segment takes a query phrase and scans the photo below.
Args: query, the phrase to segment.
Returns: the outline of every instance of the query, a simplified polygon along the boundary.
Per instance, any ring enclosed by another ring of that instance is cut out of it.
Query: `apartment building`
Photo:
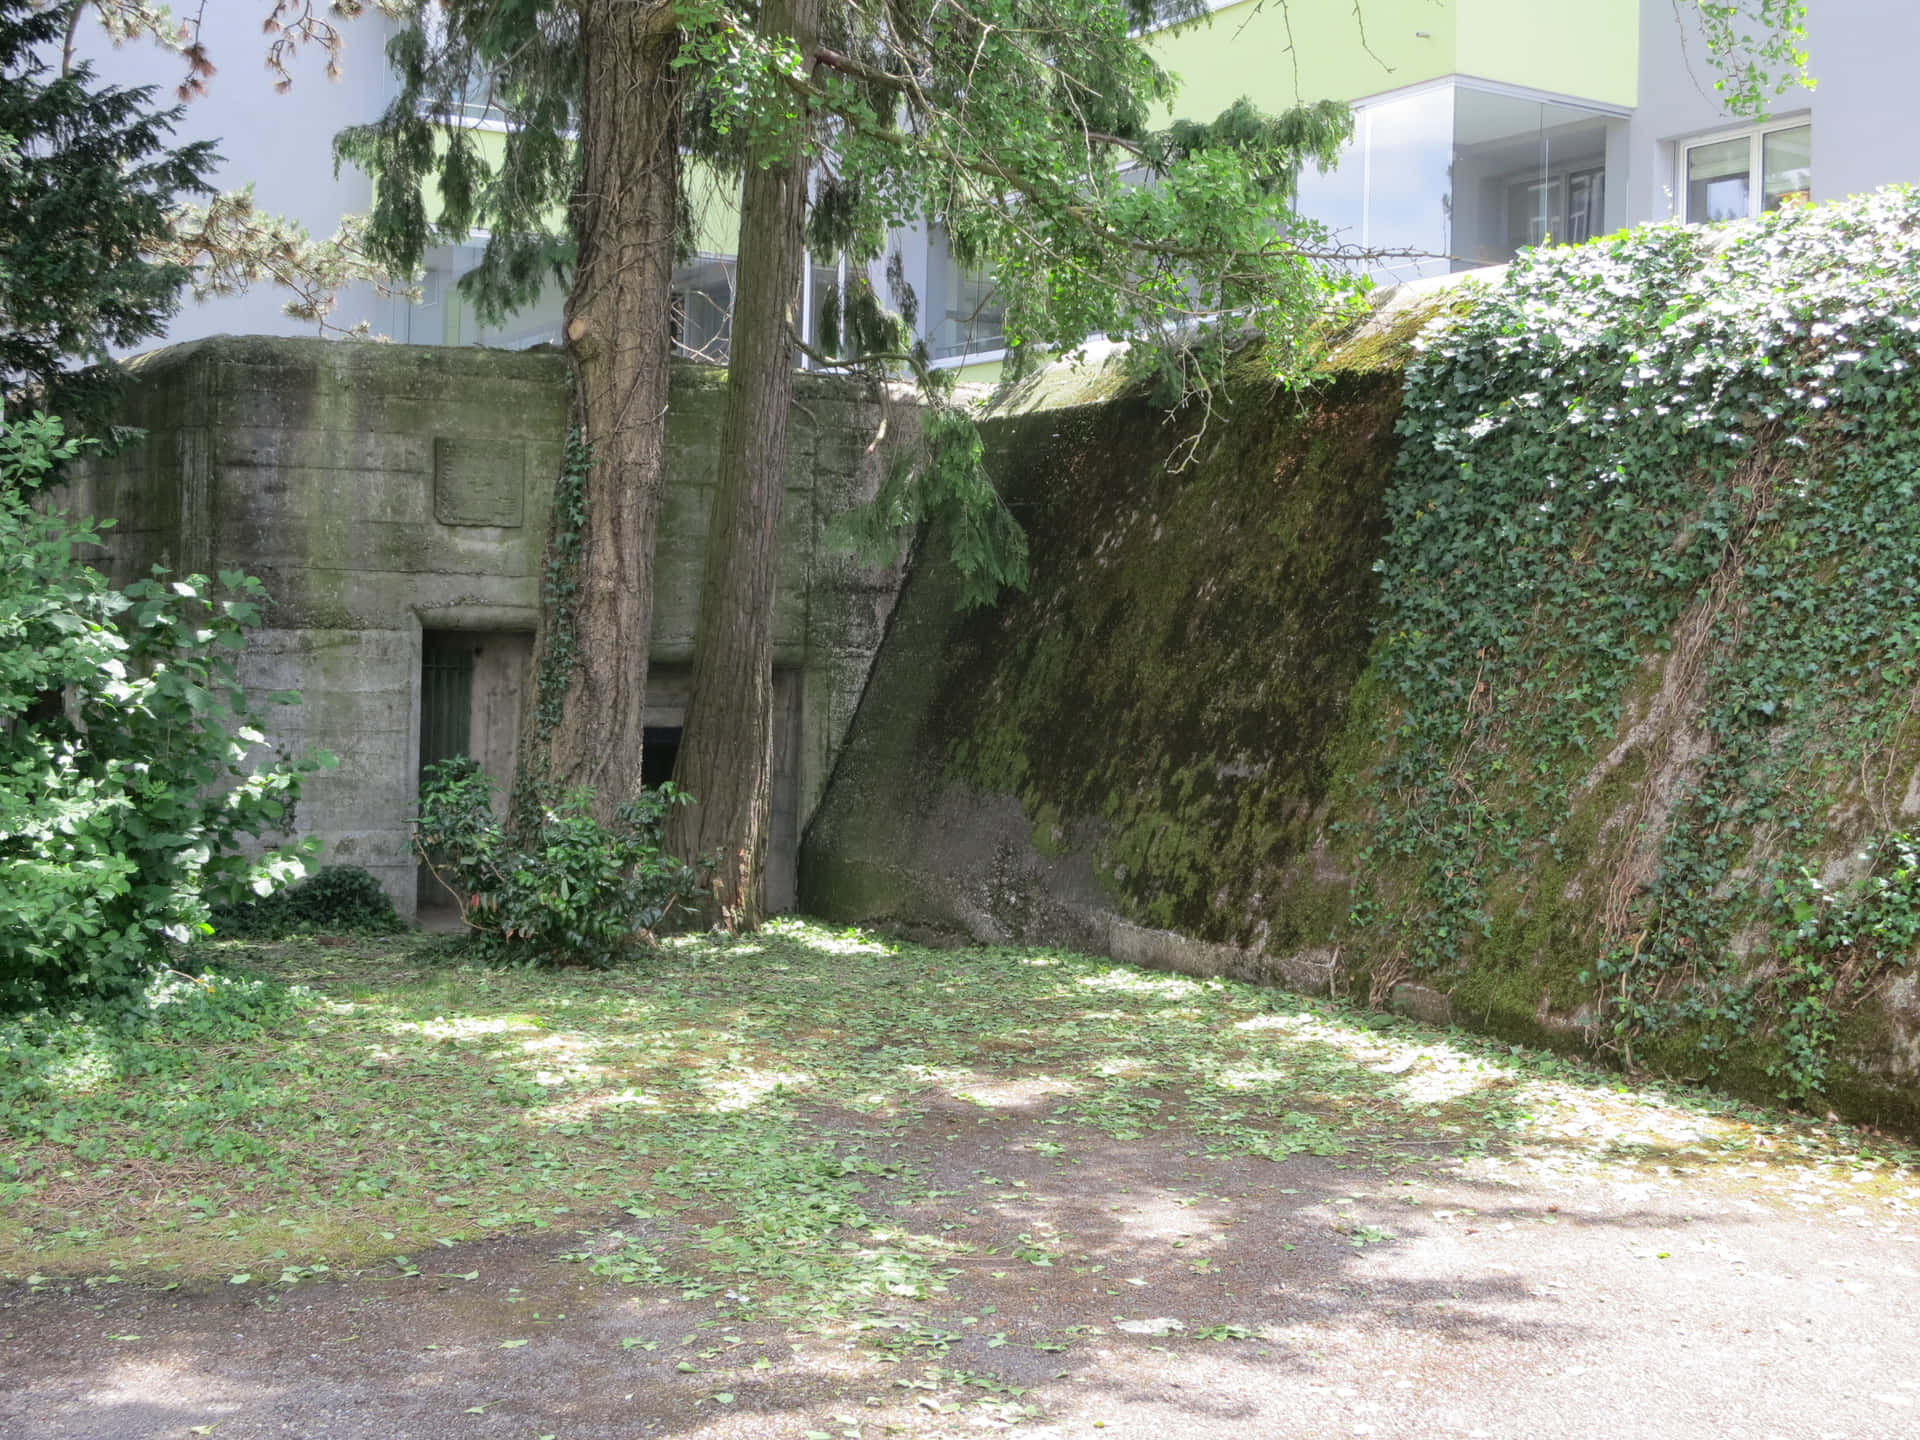
[[[1215,5],[1208,20],[1157,29],[1141,38],[1184,83],[1174,113],[1205,118],[1244,94],[1268,110],[1334,97],[1354,105],[1356,135],[1334,170],[1302,176],[1300,207],[1359,251],[1388,253],[1365,264],[1383,282],[1503,262],[1529,244],[1576,242],[1647,220],[1717,221],[1920,178],[1920,95],[1908,77],[1920,59],[1920,7],[1911,0],[1810,0],[1808,45],[1817,89],[1789,91],[1765,122],[1736,121],[1721,103],[1692,0],[1359,0],[1236,0]],[[206,13],[207,38],[222,73],[187,113],[186,134],[217,139],[226,158],[222,184],[252,179],[263,207],[294,216],[318,234],[371,200],[365,176],[332,173],[331,137],[339,128],[379,113],[393,88],[381,54],[387,24],[372,15],[344,28],[348,46],[340,79],[328,80],[313,56],[284,95],[259,63],[258,19],[248,4],[222,4]],[[419,304],[383,299],[364,287],[346,295],[336,321],[415,343],[522,347],[558,337],[559,294],[495,329],[481,326],[454,286],[480,255],[476,241],[432,253]],[[988,376],[1000,356],[1000,326],[989,276],[964,272],[949,255],[937,222],[895,237],[937,362]],[[690,355],[723,355],[735,243],[730,196],[708,196],[698,255],[676,275],[680,344]],[[189,305],[170,332],[174,340],[221,332],[304,333],[269,291]],[[144,83],[166,69],[151,49],[96,54],[101,73],[122,83]],[[805,272],[804,328],[812,329],[819,293],[845,279],[844,262],[816,261]]]
[[[1379,257],[1357,262],[1383,283],[1502,263],[1526,246],[1581,241],[1655,219],[1707,223],[1756,215],[1785,204],[1839,198],[1895,182],[1920,183],[1920,95],[1909,78],[1920,61],[1920,7],[1911,0],[1808,0],[1808,50],[1815,89],[1791,88],[1762,122],[1735,118],[1714,88],[1716,76],[1692,0],[1362,0],[1362,4],[1235,0],[1213,5],[1210,21],[1165,27],[1143,38],[1183,84],[1174,114],[1205,119],[1244,94],[1269,111],[1328,98],[1346,99],[1355,111],[1355,135],[1334,170],[1301,176],[1300,210],[1332,227],[1344,244]],[[996,317],[942,253],[936,229],[908,259],[930,321],[961,333],[936,336],[946,363],[977,366],[998,356]]]

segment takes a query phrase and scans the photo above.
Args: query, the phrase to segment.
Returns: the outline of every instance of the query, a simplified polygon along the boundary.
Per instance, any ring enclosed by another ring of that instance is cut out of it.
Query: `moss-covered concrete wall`
[[[1660,815],[1676,708],[1662,703],[1668,640],[1649,637],[1647,663],[1621,707],[1618,733],[1551,846],[1495,878],[1491,928],[1462,940],[1450,969],[1416,972],[1403,963],[1405,937],[1375,919],[1418,881],[1365,851],[1402,700],[1384,690],[1374,663],[1388,495],[1396,459],[1405,338],[1448,298],[1411,296],[1333,354],[1328,381],[1307,395],[1245,379],[1207,414],[1169,419],[1105,372],[1058,372],[1008,405],[988,427],[995,474],[1033,541],[1033,587],[984,613],[958,614],[945,566],[928,561],[910,575],[827,795],[801,847],[801,905],[828,918],[964,934],[980,941],[1057,942],[1143,964],[1340,993],[1519,1039],[1618,1057],[1595,1022],[1594,958],[1603,940],[1591,914]],[[1920,1124],[1920,985],[1899,973],[1852,999],[1834,1048],[1827,1099],[1855,1117]],[[1680,1041],[1636,1049],[1635,1063],[1771,1098],[1779,1043],[1760,1027],[1712,1073]],[[1920,807],[1919,755],[1909,746],[1887,788]],[[1860,836],[1833,832],[1830,876],[1842,874]]]
[[[1032,544],[1033,587],[986,612],[956,613],[950,573],[937,560],[918,566],[908,581],[830,790],[802,846],[802,906],[829,916],[961,930],[981,939],[1054,939],[1128,959],[1326,989],[1345,886],[1317,864],[1351,710],[1366,667],[1401,385],[1396,356],[1431,306],[1402,301],[1337,352],[1327,384],[1311,394],[1275,389],[1253,366],[1211,409],[1172,420],[1123,382],[1119,365],[1051,371],[1005,402],[987,426],[992,468]]]
[[[245,659],[250,688],[300,691],[302,704],[276,712],[273,740],[333,751],[341,764],[308,780],[299,810],[299,833],[322,839],[322,862],[370,869],[409,914],[415,897],[410,835],[420,743],[422,632],[463,631],[506,636],[533,631],[547,515],[565,441],[566,373],[560,354],[219,336],[135,359],[126,420],[149,431],[145,443],[81,473],[74,508],[111,518],[111,566],[121,581],[160,563],[186,573],[241,568],[263,579],[274,602]],[[869,570],[824,546],[827,519],[861,499],[875,479],[866,451],[879,417],[844,383],[805,376],[796,405],[780,564],[775,657],[788,710],[779,765],[792,793],[781,797],[790,836],[818,801],[899,584],[897,572]],[[689,367],[676,372],[668,424],[669,480],[658,550],[652,664],[661,668],[648,723],[679,725],[684,696],[673,680],[691,655],[722,411],[722,373]],[[770,900],[792,900],[792,843],[769,859]]]

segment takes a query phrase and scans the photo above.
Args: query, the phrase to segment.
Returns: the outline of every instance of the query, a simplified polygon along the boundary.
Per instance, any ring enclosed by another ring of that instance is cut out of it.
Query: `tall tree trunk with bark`
[[[788,457],[788,421],[794,389],[796,312],[800,300],[807,196],[806,126],[797,120],[774,154],[749,157],[742,194],[739,255],[718,482],[709,530],[690,694],[674,781],[696,798],[671,820],[667,841],[674,853],[696,862],[718,852],[712,887],[720,918],[730,929],[752,929],[761,918],[772,767],[772,649],[779,533]],[[767,0],[758,19],[762,36],[793,38],[803,56],[811,55],[819,37],[821,0]]]
[[[671,0],[582,0],[580,30],[584,86],[581,187],[572,202],[578,264],[565,312],[566,349],[572,366],[572,422],[592,457],[580,496],[582,515],[554,510],[520,765],[521,776],[537,785],[592,786],[595,814],[604,821],[639,793],[653,594],[655,541],[663,494],[665,421],[669,395],[670,293],[677,215],[679,99],[673,65],[678,36]]]

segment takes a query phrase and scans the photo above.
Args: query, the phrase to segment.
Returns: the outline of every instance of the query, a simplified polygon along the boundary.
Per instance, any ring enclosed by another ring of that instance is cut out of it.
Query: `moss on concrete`
[[[916,567],[882,652],[895,658],[869,686],[843,762],[803,853],[803,903],[826,913],[1003,927],[1025,906],[1023,864],[1051,865],[1058,886],[1124,922],[1269,954],[1330,944],[1353,903],[1345,856],[1322,835],[1329,795],[1365,750],[1350,720],[1364,674],[1399,387],[1397,372],[1371,363],[1425,322],[1401,313],[1360,370],[1336,369],[1310,391],[1277,390],[1254,353],[1212,407],[1170,418],[1126,385],[1122,360],[1042,372],[1002,399],[987,427],[993,470],[1034,544],[1032,590],[970,617],[952,611],[950,578],[937,558]],[[1004,839],[978,841],[940,915],[928,905],[924,825],[939,824],[943,794],[1013,802]]]
[[[1370,665],[1402,363],[1422,329],[1467,302],[1445,285],[1403,295],[1328,346],[1324,380],[1308,390],[1277,389],[1251,355],[1210,412],[1166,416],[1125,384],[1122,364],[1045,372],[1003,399],[988,427],[992,470],[1032,541],[1033,588],[984,613],[956,614],[951,575],[938,557],[924,557],[911,576],[802,860],[802,904],[830,918],[931,925],[993,938],[1094,946],[1147,963],[1316,984],[1385,1002],[1409,985],[1426,856],[1368,851],[1381,762],[1393,754],[1403,704]],[[1521,716],[1505,737],[1495,807],[1555,806],[1504,853],[1486,852],[1485,903],[1445,967],[1420,972],[1417,1001],[1502,1037],[1606,1056],[1770,1100],[1780,1093],[1778,1038],[1675,1026],[1626,1050],[1602,1021],[1596,960],[1623,940],[1617,891],[1645,888],[1631,861],[1657,842],[1670,806],[1649,821],[1648,794],[1685,782],[1685,763],[1667,765],[1669,637],[1649,636],[1643,662],[1618,678],[1618,723],[1592,750],[1530,742]],[[1920,994],[1896,1004],[1882,986],[1842,1015],[1828,1098],[1850,1115],[1920,1126]],[[1827,821],[1831,854],[1856,845],[1872,812],[1896,813],[1920,761],[1920,720],[1888,740],[1890,792],[1861,797],[1847,775],[1801,777],[1836,796]],[[1760,888],[1724,934],[1702,938],[1726,951],[1771,897]],[[1571,657],[1557,677],[1569,690],[1580,680]]]
[[[1138,397],[1058,416],[1042,438],[1031,424],[1011,423],[994,438],[1009,501],[1033,539],[1033,590],[957,627],[946,694],[934,743],[947,778],[1011,794],[1049,831],[1088,826],[1094,867],[1126,918],[1210,940],[1249,944],[1272,919],[1266,893],[1315,835],[1351,690],[1364,665],[1390,435],[1399,397],[1393,380],[1340,376],[1312,399],[1240,387],[1214,415],[1173,425]],[[1167,457],[1191,443],[1196,460],[1172,469]]]

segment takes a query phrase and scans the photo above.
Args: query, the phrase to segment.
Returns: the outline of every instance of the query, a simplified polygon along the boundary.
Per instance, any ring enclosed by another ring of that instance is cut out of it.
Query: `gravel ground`
[[[550,1231],[438,1250],[414,1276],[365,1274],[273,1293],[216,1282],[167,1290],[79,1281],[0,1290],[0,1434],[9,1437],[341,1437],[596,1440],[618,1438],[973,1436],[1008,1428],[1027,1437],[1578,1437],[1582,1440],[1920,1437],[1920,1225],[1911,1206],[1867,1190],[1793,1194],[1763,1183],[1769,1162],[1687,1173],[1656,1165],[1566,1176],[1491,1159],[1413,1158],[1353,1167],[1315,1156],[1219,1160],[1189,1155],[1178,1132],[1130,1142],[1091,1137],[1063,1158],[1034,1148],[1047,1096],[996,1104],[937,1102],[901,1137],[902,1152],[936,1177],[934,1190],[899,1207],[914,1230],[962,1229],[978,1250],[957,1260],[947,1293],[851,1325],[802,1330],[736,1313],[727,1299],[598,1279],[556,1256],[606,1242],[598,1229]],[[1031,1236],[1059,1259],[1041,1267],[1018,1255]]]

